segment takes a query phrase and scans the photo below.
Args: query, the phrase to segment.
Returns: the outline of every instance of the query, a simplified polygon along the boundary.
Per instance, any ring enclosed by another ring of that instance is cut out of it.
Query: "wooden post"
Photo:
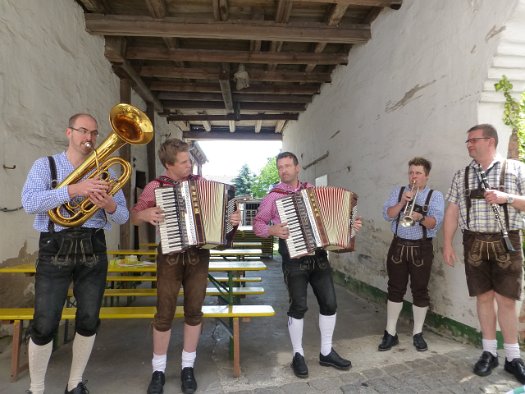
[[[147,151],[147,157],[148,181],[151,181],[156,178],[156,138],[154,133],[153,139],[148,143],[146,147]],[[153,125],[153,129],[155,130],[155,115],[154,106],[152,102],[148,103],[146,113]],[[155,242],[156,235],[156,231],[155,227],[147,224],[147,238],[149,243]]]
[[[119,247],[122,249],[130,249],[132,244],[131,235],[131,222],[129,221],[120,226],[120,243]],[[131,86],[129,80],[125,79],[120,79],[120,102],[130,104],[131,98]],[[133,180],[132,180],[124,185],[122,189],[125,197],[128,209],[131,209],[132,205],[131,196],[131,184]],[[131,161],[131,148],[129,144],[125,144],[119,151],[119,156],[123,159],[129,162]]]

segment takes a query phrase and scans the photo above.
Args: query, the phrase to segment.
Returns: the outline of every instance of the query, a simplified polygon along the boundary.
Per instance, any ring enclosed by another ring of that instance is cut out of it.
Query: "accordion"
[[[161,250],[163,254],[175,252],[181,252],[191,247],[197,247],[210,249],[228,244],[232,240],[235,230],[228,220],[235,207],[234,197],[235,187],[223,183],[199,179],[184,181],[174,186],[155,188],[156,205],[164,211],[164,220],[159,226]]]
[[[337,252],[349,252],[354,250],[353,224],[356,218],[357,208],[357,194],[345,189],[334,187],[312,187],[297,192],[276,200],[277,209],[282,222],[286,222],[289,230],[289,236],[286,240],[287,247],[291,258],[297,258],[311,253],[319,248]]]

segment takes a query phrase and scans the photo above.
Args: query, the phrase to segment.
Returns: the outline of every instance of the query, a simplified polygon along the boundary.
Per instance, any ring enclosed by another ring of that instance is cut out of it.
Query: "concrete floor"
[[[277,259],[266,261],[269,270],[262,273],[265,295],[247,297],[243,303],[271,304],[277,312],[273,318],[257,318],[241,323],[241,378],[232,378],[232,364],[228,355],[228,338],[221,327],[211,319],[206,320],[198,351],[195,373],[198,384],[198,392],[207,393],[504,393],[521,385],[502,369],[503,359],[500,355],[500,366],[489,377],[481,378],[471,372],[472,366],[481,353],[480,349],[425,331],[425,337],[429,345],[429,351],[420,353],[412,346],[411,329],[407,322],[399,322],[400,345],[387,352],[378,352],[377,348],[383,332],[386,318],[385,308],[381,305],[372,304],[352,294],[342,287],[337,287],[338,305],[338,320],[334,337],[334,349],[352,361],[354,367],[348,372],[320,366],[318,362],[319,347],[318,310],[313,293],[309,295],[310,311],[306,314],[304,340],[305,357],[311,374],[308,379],[299,379],[294,376],[290,367],[292,355],[287,329],[287,295],[282,278],[280,263]],[[114,320],[103,322],[96,341],[94,350],[84,377],[91,394],[122,393],[145,393],[151,374],[151,337],[150,322],[146,320]],[[68,378],[71,355],[71,343],[59,347],[53,354],[46,378],[46,393],[63,393]],[[181,321],[175,321],[170,345],[165,393],[180,393]],[[29,385],[28,373],[24,371],[16,382],[9,382],[10,352],[9,348],[0,355],[0,393],[24,393]],[[155,299],[140,299],[141,304],[153,303]]]

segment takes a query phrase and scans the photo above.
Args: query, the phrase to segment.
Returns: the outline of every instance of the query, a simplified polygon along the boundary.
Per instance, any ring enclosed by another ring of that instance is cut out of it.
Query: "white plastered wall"
[[[99,144],[107,137],[111,130],[108,119],[110,108],[119,102],[119,79],[113,74],[110,63],[104,56],[104,38],[86,33],[83,9],[72,0],[39,1],[33,0],[2,0],[0,6],[0,209],[15,209],[21,206],[20,194],[30,167],[37,158],[65,150],[67,143],[65,132],[69,116],[78,112],[92,113],[98,120],[100,133]],[[32,227],[34,216],[26,214],[22,209],[11,212],[0,212],[0,265],[34,261],[38,245],[38,234]],[[166,119],[155,115],[157,146],[168,135],[180,138],[181,132],[174,126],[168,125]],[[131,155],[136,158],[136,169],[147,172],[145,145],[131,147]],[[119,226],[115,226],[107,235],[109,248],[117,248],[119,238]],[[145,112],[146,105],[133,91],[130,102]],[[135,183],[132,175],[132,188]]]
[[[365,223],[357,239],[357,251],[351,254],[331,255],[334,269],[386,292],[387,281],[385,259],[392,236],[389,225],[382,217],[382,207],[393,186],[407,183],[407,163],[413,156],[423,156],[433,163],[430,181],[430,187],[446,193],[454,172],[469,162],[464,142],[468,128],[488,118],[477,113],[480,96],[501,32],[516,6],[518,0],[484,1],[465,1],[449,0],[431,1],[405,0],[399,11],[384,10],[372,25],[372,38],[367,44],[354,47],[350,53],[348,65],[337,69],[330,84],[326,85],[297,121],[289,124],[284,131],[282,148],[296,153],[305,169],[302,173],[302,179],[312,181],[326,174],[330,185],[345,187],[359,194],[359,212]],[[436,255],[430,285],[432,311],[473,327],[478,327],[474,302],[467,295],[460,236],[456,233],[455,248],[460,260],[453,269],[444,265],[441,255],[442,239],[441,233],[435,242]],[[500,148],[505,155],[510,130],[500,127]],[[502,108],[497,106],[486,110],[496,112],[492,119],[501,116]],[[412,301],[409,290],[406,299]]]

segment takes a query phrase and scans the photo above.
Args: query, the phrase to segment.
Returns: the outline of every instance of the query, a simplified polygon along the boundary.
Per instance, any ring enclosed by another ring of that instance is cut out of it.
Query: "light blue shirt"
[[[429,204],[429,209],[426,215],[434,217],[436,221],[436,226],[432,229],[427,229],[427,238],[434,238],[439,230],[443,220],[444,214],[444,198],[442,193],[434,189]],[[397,217],[389,218],[387,212],[388,208],[397,204],[401,187],[399,186],[393,189],[388,199],[385,203],[383,209],[383,215],[384,219],[391,222],[391,230],[396,235]],[[423,226],[417,223],[413,226],[407,227],[398,226],[397,235],[402,238],[412,240],[417,240],[423,238]],[[425,202],[430,189],[429,187],[426,187],[418,192],[415,204],[422,206],[426,203]],[[406,191],[409,186],[405,186]]]
[[[39,232],[48,232],[48,225],[50,220],[47,211],[72,200],[69,196],[67,186],[52,189],[51,182],[51,172],[48,157],[43,157],[36,160],[29,172],[23,188],[21,198],[23,207],[26,212],[30,214],[36,214],[33,226]],[[80,227],[90,228],[101,228],[105,230],[111,230],[111,225],[110,220],[118,224],[123,224],[128,220],[129,214],[123,192],[120,190],[113,196],[117,207],[114,213],[110,214],[101,209],[97,210],[95,214]],[[53,155],[56,165],[58,185],[75,169],[68,159],[65,152]],[[60,231],[66,228],[56,224],[54,226],[55,231]],[[110,170],[111,177],[115,179],[115,174]]]

